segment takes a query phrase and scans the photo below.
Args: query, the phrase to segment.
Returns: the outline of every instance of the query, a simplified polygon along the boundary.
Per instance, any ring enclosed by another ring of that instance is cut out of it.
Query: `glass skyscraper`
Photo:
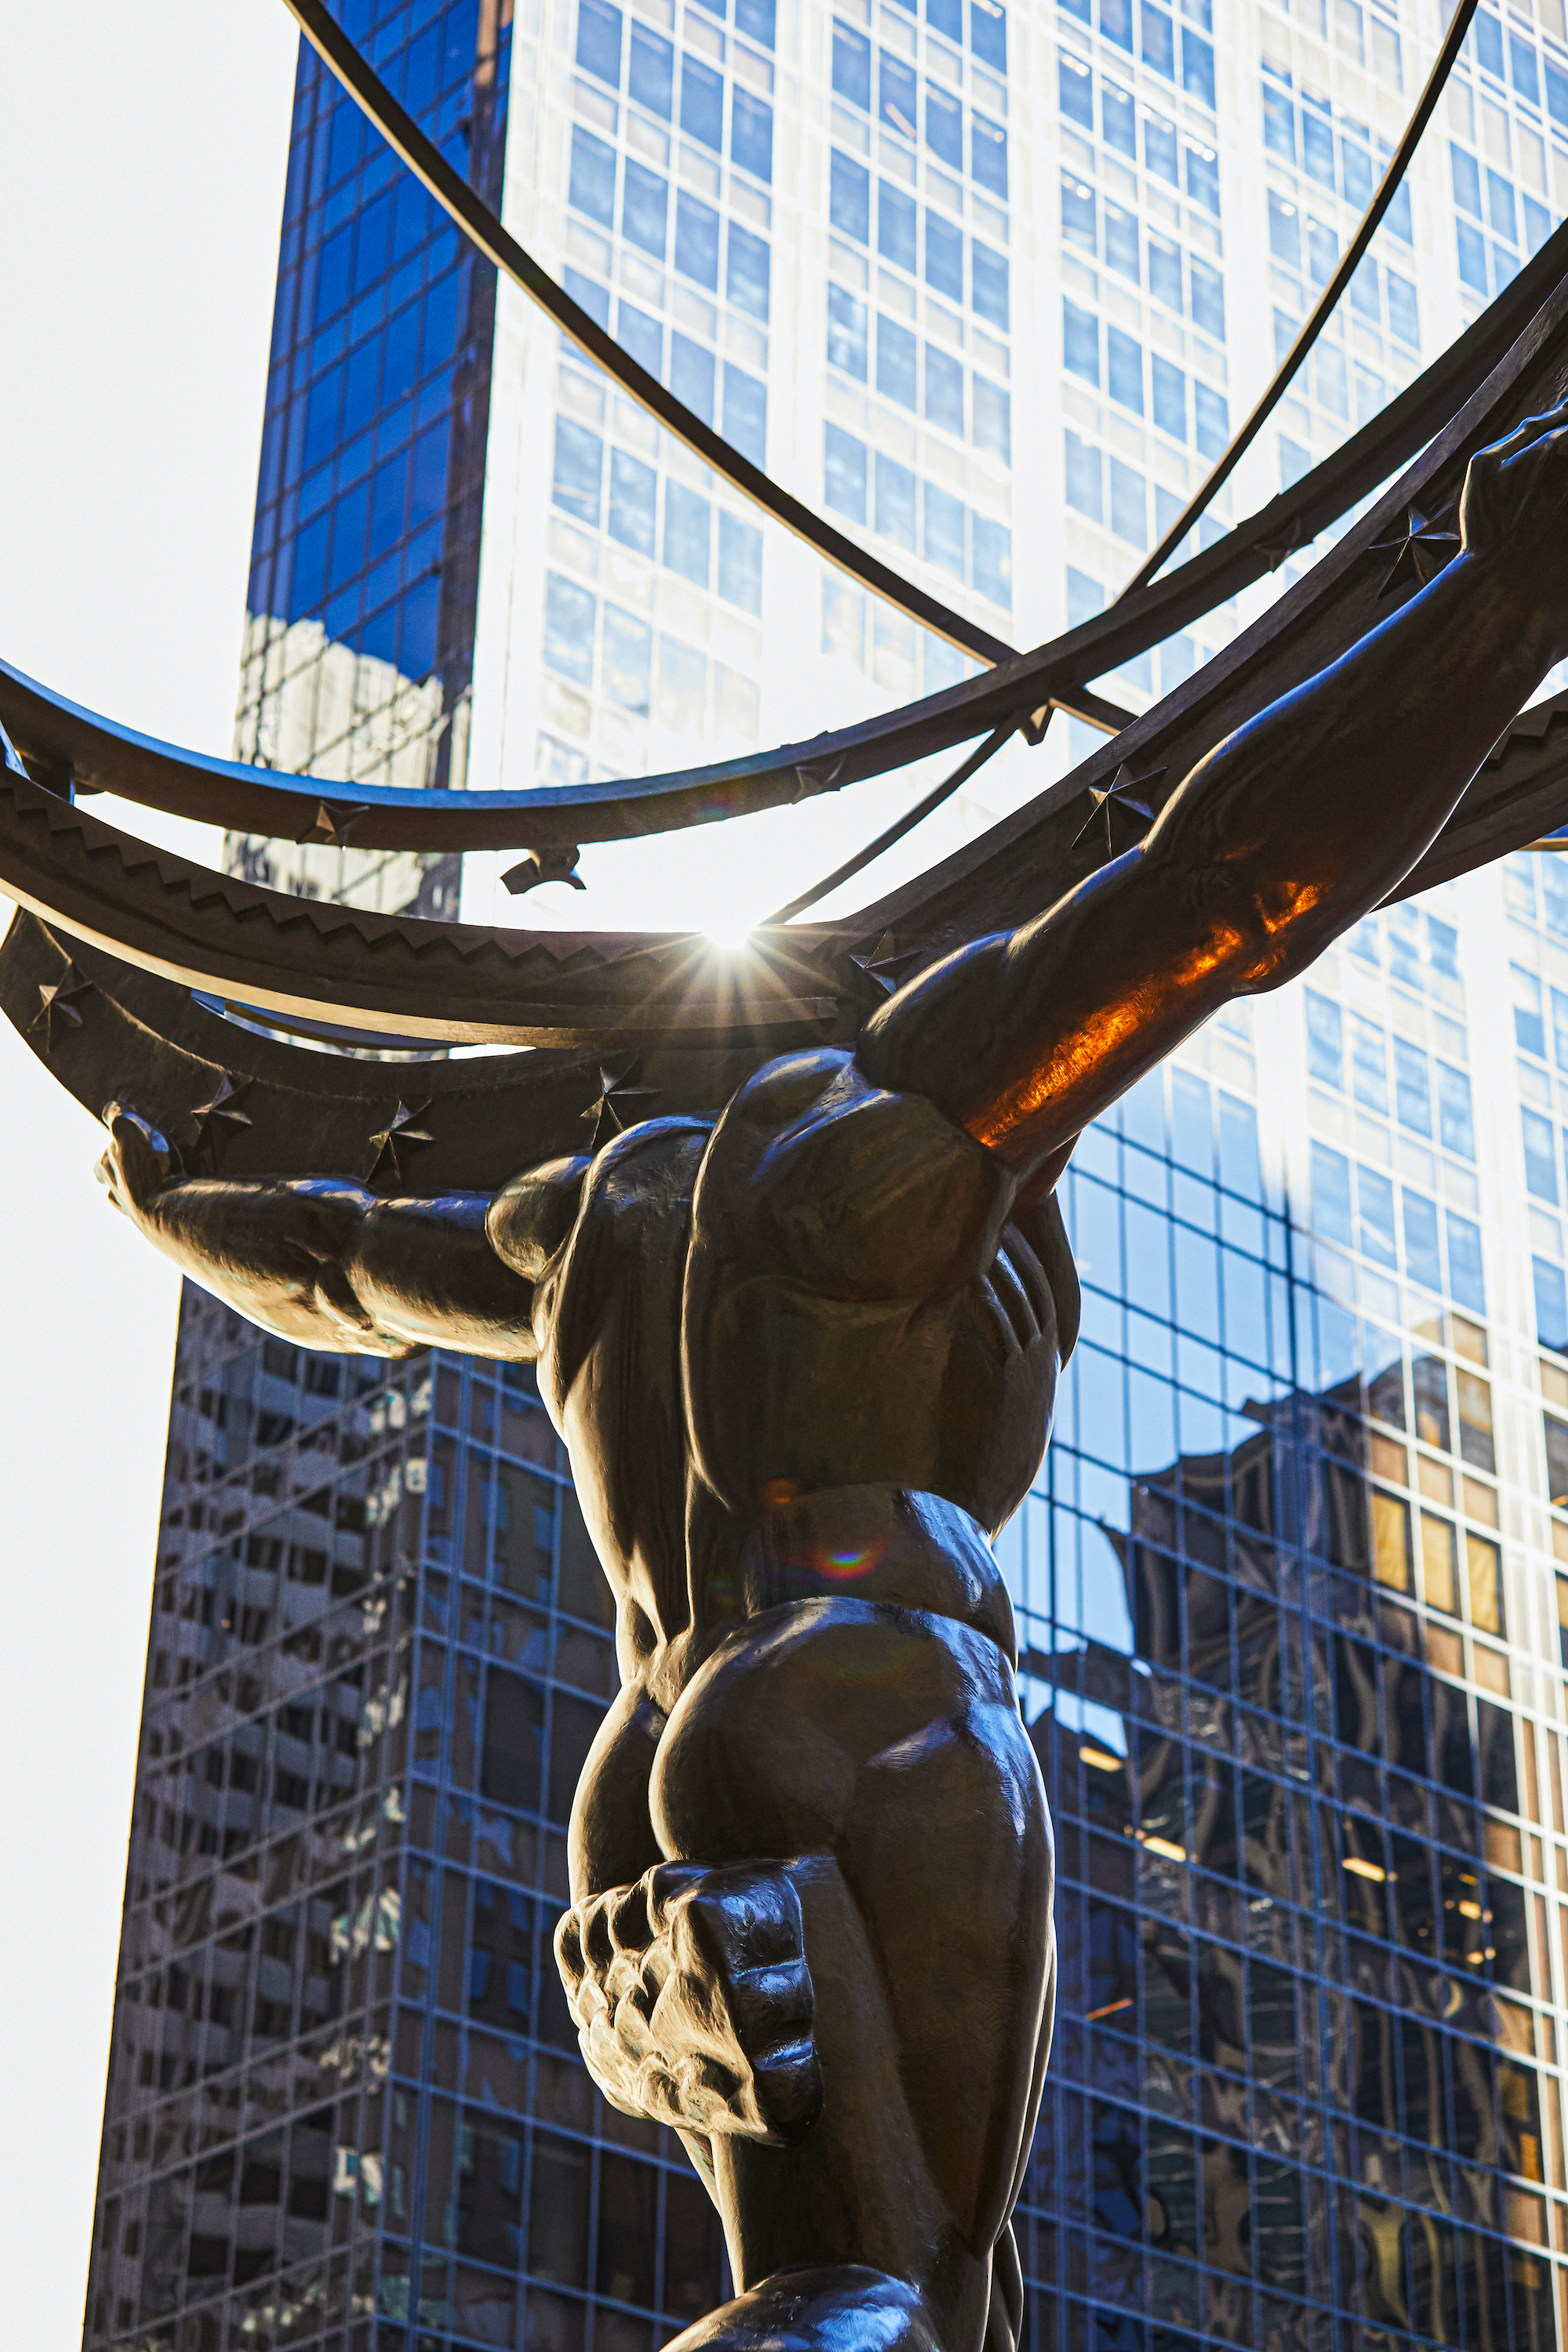
[[[1300,985],[1224,1015],[1081,1140],[1063,1192],[1086,1312],[1040,1486],[999,1542],[1021,1629],[1020,1695],[1058,1824],[1061,2005],[1037,2142],[1018,2211],[1029,2352],[1551,2346],[1568,2336],[1568,1827],[1563,1793],[1568,1612],[1568,877],[1554,858],[1523,856],[1368,919]],[[390,2344],[648,2352],[729,2291],[718,2222],[677,2145],[601,2102],[577,2057],[550,1952],[572,1788],[615,1679],[608,1607],[560,1449],[525,1372],[431,1352],[397,1364],[308,1355],[188,1289],[182,1321],[86,2328],[95,2352]],[[996,634],[1029,644],[1102,606],[1173,518],[1306,314],[1394,141],[1442,27],[1411,0],[1041,5],[613,0],[353,0],[343,19],[398,93],[582,303],[732,441]],[[787,738],[961,674],[960,658],[761,522],[468,254],[305,50],[297,95],[237,741],[243,755],[346,780],[522,785],[646,770]],[[1568,207],[1568,34],[1558,0],[1479,14],[1450,95],[1333,328],[1202,535],[1293,479],[1445,346]],[[235,841],[236,865],[285,887],[449,913],[459,887],[450,863]],[[1116,675],[1106,690],[1141,709],[1253,617],[1307,556]],[[997,761],[913,845],[929,857],[1048,779],[1078,728]],[[553,885],[522,902],[533,921],[595,919]],[[468,908],[490,917],[500,859],[469,860]]]

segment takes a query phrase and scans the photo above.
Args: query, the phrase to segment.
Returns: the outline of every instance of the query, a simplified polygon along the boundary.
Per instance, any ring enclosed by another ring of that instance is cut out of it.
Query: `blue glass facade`
[[[1241,1088],[1181,1066],[1145,1085],[1079,1150],[1068,1212],[1086,1288],[1085,1331],[1042,1487],[1008,1537],[1026,1643],[1023,1690],[1058,1822],[1062,2008],[1020,2236],[1044,2345],[1555,2344],[1545,2184],[1563,2180],[1553,1969],[1562,1861],[1529,1825],[1562,1823],[1560,1699],[1526,1664],[1553,1580],[1546,1564],[1505,1579],[1497,1473],[1507,1473],[1473,1226],[1451,1209],[1445,1284],[1423,1194],[1404,1184],[1405,1287],[1374,1167],[1356,1163],[1378,1210],[1350,1228],[1339,1174],[1315,1195],[1310,1228],[1260,1176],[1254,1107]],[[1540,1447],[1540,1407],[1523,1407],[1523,1435]]]
[[[307,46],[301,52],[294,104],[249,585],[247,637],[237,723],[237,756],[358,782],[459,785],[466,780],[497,282]],[[391,5],[365,0],[342,11],[342,21],[402,102],[489,205],[501,202],[510,72],[510,0]],[[457,911],[456,864],[252,842],[232,845],[234,864],[254,878],[389,908],[414,903],[428,914]]]

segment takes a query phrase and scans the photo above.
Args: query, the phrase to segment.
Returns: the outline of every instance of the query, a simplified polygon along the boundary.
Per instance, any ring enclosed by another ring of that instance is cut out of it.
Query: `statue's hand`
[[[167,1143],[156,1129],[129,1108],[113,1102],[103,1112],[103,1123],[109,1131],[110,1142],[96,1168],[97,1179],[107,1187],[112,1204],[135,1223],[145,1223],[152,1201],[170,1179],[172,1156]]]
[[[1543,555],[1551,559],[1552,577],[1542,583],[1560,600],[1564,587],[1564,522],[1568,503],[1568,403],[1543,415],[1526,419],[1504,439],[1475,454],[1468,466],[1460,503],[1460,532],[1465,551],[1479,556],[1500,555],[1511,565],[1524,565]]]
[[[800,1900],[785,1869],[774,1864],[715,1868],[666,1863],[634,1885],[586,1900],[563,1916],[556,1929],[555,1951],[589,2071],[612,2105],[698,2135],[735,2135],[777,2145],[797,2140],[821,2108],[822,2083],[813,2034],[814,1994],[805,1956]]]

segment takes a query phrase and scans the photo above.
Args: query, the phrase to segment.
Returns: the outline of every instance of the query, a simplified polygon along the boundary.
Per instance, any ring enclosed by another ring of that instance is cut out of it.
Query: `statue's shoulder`
[[[886,1295],[892,1289],[947,1284],[992,1247],[1013,1188],[1003,1166],[980,1144],[954,1126],[928,1097],[878,1086],[863,1073],[848,1047],[821,1047],[775,1057],[737,1090],[719,1122],[704,1158],[695,1200],[697,1245],[767,1263],[791,1278]]]
[[[690,1117],[640,1120],[609,1139],[601,1149],[526,1168],[501,1188],[491,1203],[486,1224],[492,1244],[505,1262],[528,1279],[538,1284],[583,1227],[622,1219],[640,1208],[658,1222],[689,1213],[691,1193],[713,1122]]]
[[[726,1139],[743,1149],[756,1137],[794,1127],[803,1118],[844,1102],[858,1091],[853,1053],[848,1047],[821,1046],[779,1055],[763,1064],[734,1093],[720,1124]]]

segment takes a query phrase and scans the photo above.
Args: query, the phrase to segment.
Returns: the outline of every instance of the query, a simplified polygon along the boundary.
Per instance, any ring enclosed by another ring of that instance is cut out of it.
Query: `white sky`
[[[73,698],[174,740],[226,754],[231,733],[297,32],[280,0],[111,0],[39,9],[11,0],[0,13],[0,78],[7,95],[0,165],[0,654]],[[177,1277],[116,1218],[91,1178],[100,1133],[0,1021],[0,2259],[5,2340],[34,2352],[75,2352],[79,2343],[173,1349]]]

